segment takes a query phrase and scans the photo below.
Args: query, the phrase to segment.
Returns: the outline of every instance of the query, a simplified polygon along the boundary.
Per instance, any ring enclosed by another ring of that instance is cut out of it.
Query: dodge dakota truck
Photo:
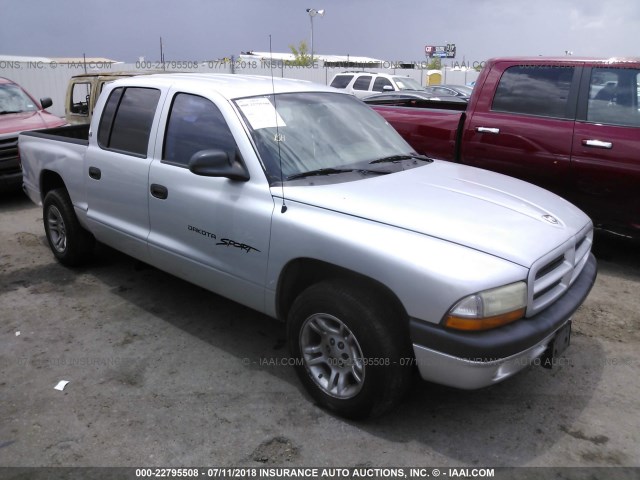
[[[407,108],[407,103],[387,101],[367,101],[383,105],[373,107],[421,154],[491,170],[528,181],[561,195],[585,211],[599,228],[640,239],[640,91],[640,59],[618,59],[598,60],[569,57],[555,58],[534,57],[530,58],[501,58],[489,60],[478,79],[468,105],[459,107],[459,111],[418,108]]]
[[[385,120],[355,97],[328,87],[302,81],[238,75],[172,74],[121,79],[104,86],[91,124],[24,133],[19,140],[26,194],[43,208],[44,230],[54,256],[65,265],[77,266],[90,255],[95,239],[142,261],[287,323],[288,345],[300,380],[318,404],[348,418],[382,414],[396,404],[408,387],[415,366],[424,379],[464,389],[482,388],[506,379],[539,359],[550,366],[569,343],[572,315],[585,299],[596,277],[596,261],[591,253],[593,224],[583,212],[565,200],[532,184],[484,170],[430,159],[416,153]]]

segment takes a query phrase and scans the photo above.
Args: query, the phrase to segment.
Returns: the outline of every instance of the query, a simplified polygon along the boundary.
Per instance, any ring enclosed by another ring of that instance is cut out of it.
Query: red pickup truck
[[[433,103],[380,101],[374,108],[420,153],[436,158],[458,162],[506,174],[539,185],[564,197],[583,209],[599,228],[636,238],[640,238],[640,59],[616,59],[602,60],[567,57],[557,58],[532,57],[528,58],[499,58],[489,60],[478,79],[468,105],[459,106],[458,111],[433,108]]]
[[[52,102],[50,98],[42,98],[39,102],[17,84],[8,79],[0,77],[0,191],[15,189],[22,185],[22,173],[18,153],[18,136],[20,132],[39,129],[56,127],[66,124],[64,120],[49,113],[45,109],[51,106]]]

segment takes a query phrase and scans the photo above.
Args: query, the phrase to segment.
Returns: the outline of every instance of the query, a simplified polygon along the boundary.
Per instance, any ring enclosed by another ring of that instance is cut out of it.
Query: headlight
[[[527,287],[525,282],[519,282],[481,292],[466,297],[459,301],[448,313],[444,321],[444,325],[454,329],[471,331],[486,330],[507,324],[522,318],[525,314],[527,298]]]

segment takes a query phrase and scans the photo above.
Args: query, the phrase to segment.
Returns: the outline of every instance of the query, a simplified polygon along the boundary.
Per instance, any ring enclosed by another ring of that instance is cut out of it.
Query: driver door
[[[264,175],[252,174],[249,180],[243,181],[220,177],[198,176],[188,169],[189,160],[196,152],[213,149],[223,150],[230,156],[255,155],[249,144],[238,118],[225,99],[220,101],[221,108],[208,98],[184,91],[171,91],[168,97],[161,125],[166,125],[164,132],[159,132],[159,142],[149,171],[149,208],[150,234],[148,240],[151,262],[161,268],[210,290],[259,310],[264,308],[264,286],[269,248],[270,229],[274,203]],[[241,150],[226,118],[230,118],[237,135],[244,136]]]

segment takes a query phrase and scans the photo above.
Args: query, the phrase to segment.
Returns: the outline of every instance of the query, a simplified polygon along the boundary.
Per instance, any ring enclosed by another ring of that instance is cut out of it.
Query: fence
[[[72,76],[87,73],[126,71],[145,72],[162,70],[162,65],[152,62],[140,62],[132,64],[112,63],[89,63],[85,65],[77,63],[22,62],[0,61],[0,77],[5,77],[19,84],[36,98],[51,97],[54,105],[47,110],[58,116],[64,116],[64,107],[67,85]],[[306,80],[326,85],[330,83],[334,75],[344,71],[344,68],[286,66],[281,62],[274,62],[273,68],[257,59],[256,61],[242,61],[233,63],[220,61],[202,62],[168,62],[164,65],[165,71],[182,72],[215,73],[261,75],[295,79]],[[378,69],[374,68],[365,70],[371,72],[408,76],[418,81],[424,86],[426,83],[426,70],[418,69]],[[443,83],[464,84],[474,80],[478,74],[474,71],[465,72],[449,70],[442,74]]]

